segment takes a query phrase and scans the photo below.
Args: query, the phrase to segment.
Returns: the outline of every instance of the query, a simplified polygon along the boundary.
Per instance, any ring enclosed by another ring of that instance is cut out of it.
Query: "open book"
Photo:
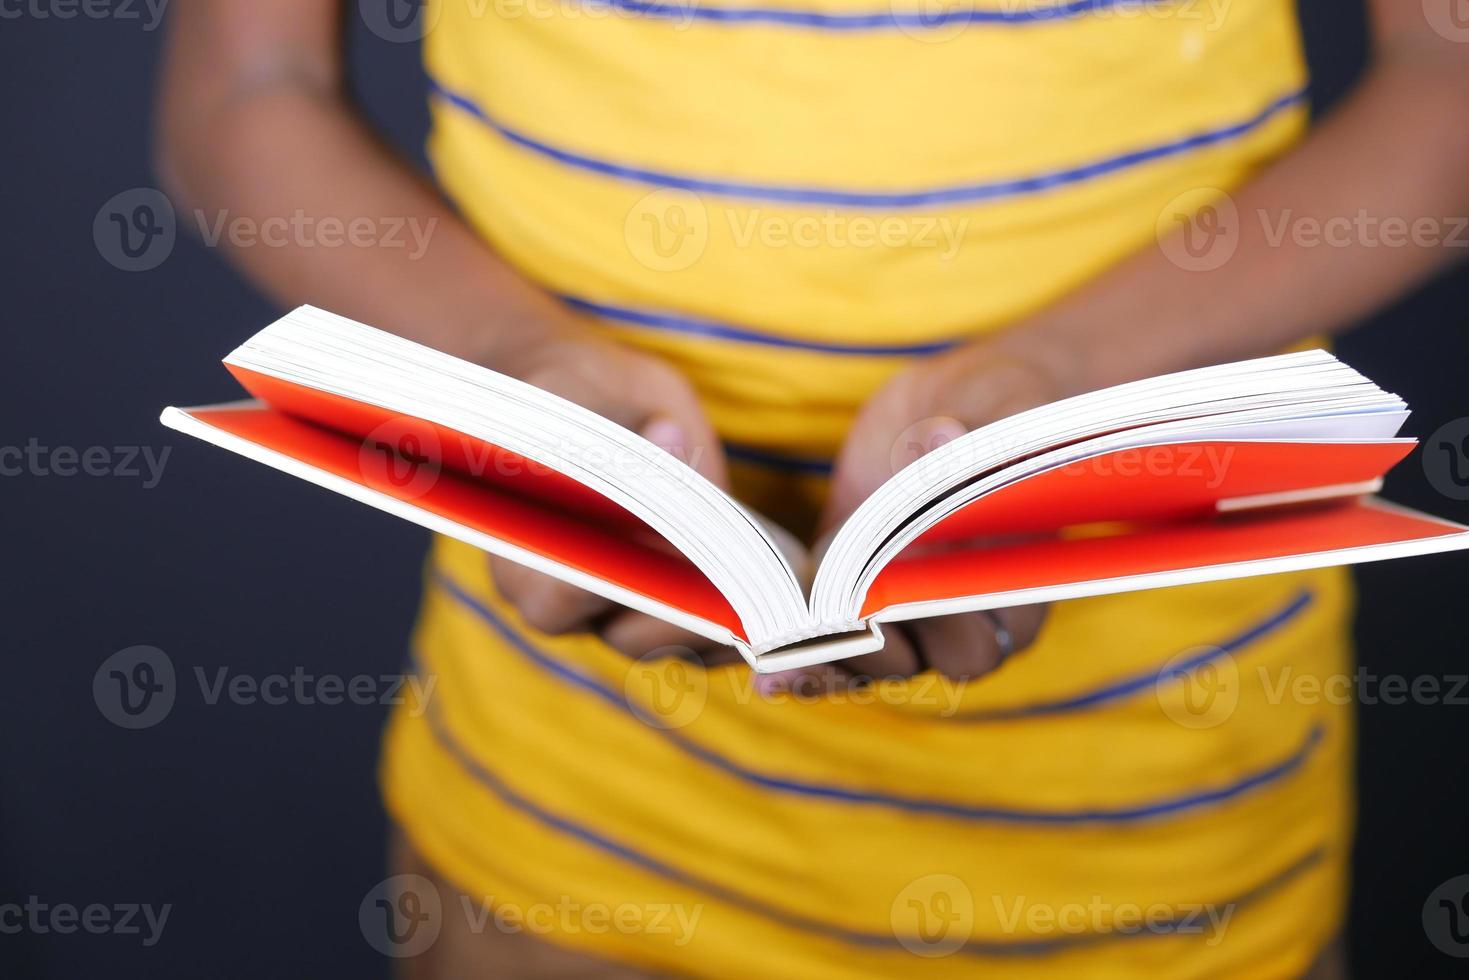
[[[892,476],[836,531],[817,562],[794,542],[669,453],[597,414],[528,384],[322,310],[304,306],[254,336],[224,360],[253,400],[162,412],[166,425],[732,646],[759,672],[802,666],[881,649],[883,622],[1469,548],[1469,528],[1390,505],[1370,496],[1417,442],[1395,436],[1408,414],[1405,404],[1323,351],[1288,354],[1178,373],[1081,395],[984,426],[938,448]]]

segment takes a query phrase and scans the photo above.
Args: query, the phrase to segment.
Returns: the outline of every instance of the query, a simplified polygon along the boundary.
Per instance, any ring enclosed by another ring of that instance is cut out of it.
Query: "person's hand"
[[[551,325],[515,352],[501,352],[493,362],[494,369],[571,400],[644,436],[722,487],[728,484],[722,447],[687,380],[666,363],[597,335],[593,328],[569,318]],[[663,646],[685,647],[709,663],[739,657],[734,651],[688,631],[504,559],[491,556],[491,571],[498,588],[530,626],[549,634],[592,632],[623,653],[635,658]]]
[[[859,412],[836,460],[823,528],[834,529],[887,479],[923,455],[977,427],[1085,390],[1072,364],[1048,350],[1029,347],[1021,336],[995,341],[980,341],[909,366],[878,391]],[[856,678],[905,677],[930,669],[957,680],[972,679],[992,671],[1008,656],[1033,643],[1045,617],[1045,606],[1026,606],[985,613],[970,613],[886,625],[884,650],[817,669],[825,683],[835,680],[834,670]],[[794,682],[799,671],[761,679],[767,688]]]

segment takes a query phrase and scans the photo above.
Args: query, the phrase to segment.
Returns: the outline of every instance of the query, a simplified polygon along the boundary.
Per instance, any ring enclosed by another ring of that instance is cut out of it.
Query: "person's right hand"
[[[493,368],[579,404],[638,433],[692,467],[720,487],[728,487],[723,449],[689,382],[667,363],[598,335],[592,326],[567,318],[515,352],[496,357]],[[491,569],[496,585],[529,625],[547,634],[594,632],[627,656],[638,657],[663,646],[685,646],[708,662],[723,662],[739,655],[707,639],[505,559],[491,556]]]

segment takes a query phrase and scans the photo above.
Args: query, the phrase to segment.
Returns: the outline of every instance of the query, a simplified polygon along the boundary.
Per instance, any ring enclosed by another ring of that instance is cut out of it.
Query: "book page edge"
[[[159,419],[164,426],[200,439],[352,499],[555,578],[718,642],[734,647],[752,667],[756,659],[749,645],[733,636],[728,629],[602,579],[582,572],[372,489],[314,467],[281,453],[209,425],[191,415],[191,411],[244,409],[260,406],[254,399],[192,409],[166,407]]]

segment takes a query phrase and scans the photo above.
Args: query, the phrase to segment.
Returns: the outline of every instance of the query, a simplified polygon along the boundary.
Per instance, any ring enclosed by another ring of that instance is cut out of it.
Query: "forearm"
[[[998,342],[1053,359],[1053,369],[1087,389],[1165,372],[1266,354],[1312,336],[1342,330],[1469,252],[1469,234],[1453,216],[1469,215],[1469,129],[1460,124],[1469,98],[1469,62],[1462,46],[1415,39],[1386,49],[1357,92],[1297,148],[1229,195],[1238,213],[1235,251],[1218,266],[1194,272],[1169,258],[1170,251],[1153,244],[1050,309],[1022,323]],[[1321,226],[1336,229],[1330,241],[1316,239]]]
[[[252,281],[283,305],[313,302],[469,359],[492,364],[558,325],[572,322],[556,302],[512,270],[480,240],[398,156],[382,145],[342,96],[334,62],[265,63],[250,71],[223,73],[202,62],[207,52],[182,45],[172,50],[163,105],[160,157],[170,191],[183,210],[180,222],[207,234],[244,219],[259,229],[267,222],[292,229],[268,243],[220,237],[219,245]],[[342,234],[355,223],[361,234]]]

